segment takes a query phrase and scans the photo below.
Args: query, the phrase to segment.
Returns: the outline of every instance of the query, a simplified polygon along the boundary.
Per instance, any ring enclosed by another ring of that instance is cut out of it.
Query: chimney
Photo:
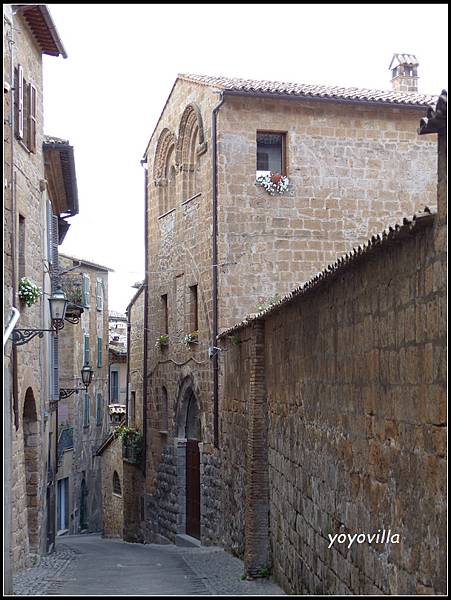
[[[415,55],[407,54],[394,54],[389,67],[392,73],[391,83],[394,91],[399,92],[418,92],[418,79],[417,68],[419,64]]]

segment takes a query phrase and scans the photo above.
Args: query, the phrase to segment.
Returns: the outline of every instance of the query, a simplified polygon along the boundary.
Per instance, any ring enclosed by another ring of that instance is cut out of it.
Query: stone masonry
[[[273,574],[288,594],[446,594],[446,165],[442,159],[446,148],[446,134],[439,159],[439,208],[436,216],[428,212],[377,240],[373,238],[364,252],[358,251],[340,261],[258,318],[264,320],[264,378],[268,407],[268,434],[269,520],[268,535],[271,546]],[[249,413],[251,369],[259,322],[251,319],[227,331],[222,419],[224,431],[236,434],[222,447],[225,482],[224,513],[224,538],[229,547],[242,553],[247,543],[254,543],[244,522],[252,504],[247,492],[254,478],[264,487],[264,474],[254,472],[246,443],[250,436]],[[334,534],[376,534],[385,530],[399,535],[399,543],[329,544]],[[244,489],[241,477],[232,474],[247,473],[248,482]]]

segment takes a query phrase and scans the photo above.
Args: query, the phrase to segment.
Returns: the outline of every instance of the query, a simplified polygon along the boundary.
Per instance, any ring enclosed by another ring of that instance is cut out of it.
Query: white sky
[[[389,66],[393,52],[415,54],[419,61],[419,92],[437,94],[447,88],[448,4],[187,4],[47,4],[68,55],[67,59],[44,56],[44,99],[45,133],[69,140],[74,147],[80,211],[71,221],[72,225],[60,250],[114,269],[109,278],[109,309],[123,312],[136,291],[130,285],[144,278],[144,172],[140,160],[178,73],[188,73],[385,89],[391,89]]]

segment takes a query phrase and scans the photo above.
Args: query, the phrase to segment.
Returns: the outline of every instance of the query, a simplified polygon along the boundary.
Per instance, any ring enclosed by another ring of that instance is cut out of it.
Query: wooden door
[[[197,440],[188,439],[186,447],[186,533],[200,540],[200,457],[198,444]]]

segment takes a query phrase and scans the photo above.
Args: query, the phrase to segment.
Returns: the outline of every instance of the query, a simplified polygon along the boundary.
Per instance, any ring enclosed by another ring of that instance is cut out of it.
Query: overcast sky
[[[393,52],[415,54],[419,62],[419,92],[437,94],[447,86],[448,4],[333,4],[47,4],[69,58],[44,57],[44,95],[45,133],[68,140],[74,147],[80,211],[71,221],[72,225],[60,250],[64,253],[87,259],[115,269],[109,278],[109,309],[123,312],[136,290],[130,286],[144,278],[144,174],[140,160],[178,73],[188,73],[384,89],[391,89],[389,66]]]

